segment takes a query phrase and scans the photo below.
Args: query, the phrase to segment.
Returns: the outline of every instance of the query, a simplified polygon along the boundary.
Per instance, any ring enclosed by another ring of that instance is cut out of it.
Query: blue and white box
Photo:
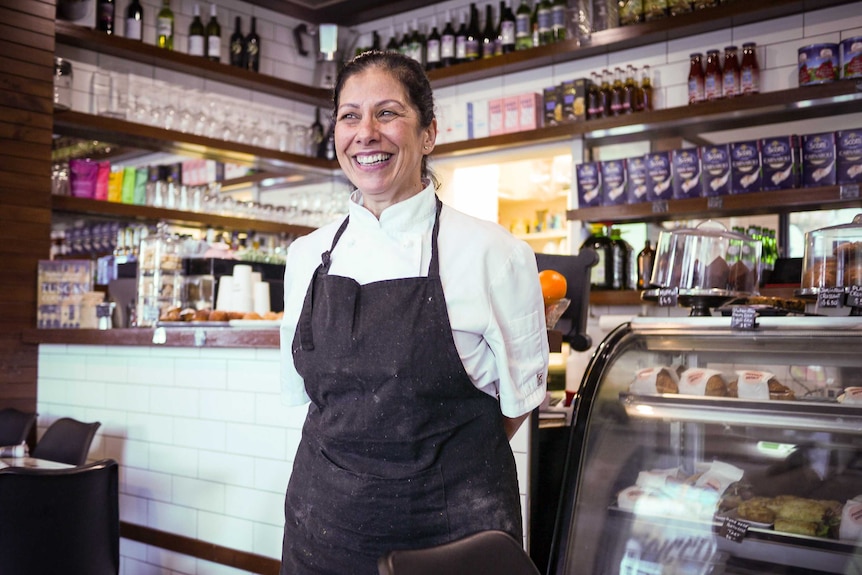
[[[836,136],[834,132],[827,132],[803,135],[801,141],[802,169],[802,186],[811,187],[835,185],[837,181],[836,172]]]
[[[676,199],[684,199],[701,197],[702,193],[700,156],[698,148],[685,148],[672,150],[671,157],[673,188],[673,197]]]
[[[647,155],[646,163],[647,173],[647,201],[651,202],[670,199],[673,193],[672,184],[672,177],[671,156],[670,152],[665,151],[663,152],[652,152]]]
[[[601,162],[601,166],[603,197],[603,205],[607,206],[614,205],[624,205],[627,201],[626,189],[627,185],[627,181],[626,160],[622,159],[616,160],[606,160]]]
[[[601,170],[599,162],[589,162],[576,165],[576,172],[578,195],[578,208],[594,207],[602,205],[603,198],[602,195]]]
[[[643,202],[647,200],[647,177],[646,155],[642,156],[637,156],[626,159],[627,179],[627,202],[631,204]]]
[[[704,197],[712,197],[730,194],[730,178],[731,174],[730,159],[730,144],[725,144],[701,146],[701,153],[702,189]]]
[[[731,166],[731,194],[739,194],[760,191],[762,185],[759,140],[732,142],[730,146]]]
[[[798,176],[797,145],[795,135],[760,139],[760,143],[762,170],[762,189],[767,191],[771,190],[790,189],[797,187],[798,183]]]

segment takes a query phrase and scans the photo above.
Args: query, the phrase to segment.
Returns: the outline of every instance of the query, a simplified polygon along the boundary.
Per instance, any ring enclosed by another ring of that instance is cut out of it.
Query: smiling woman
[[[545,395],[548,359],[543,302],[533,250],[497,224],[473,218],[442,204],[426,162],[437,134],[433,95],[420,63],[394,52],[366,52],[344,66],[334,90],[336,156],[353,187],[347,219],[323,227],[295,241],[288,252],[285,275],[285,317],[281,328],[283,397],[290,404],[310,403],[286,496],[282,575],[345,573],[375,575],[379,558],[393,550],[436,546],[482,530],[503,530],[520,541],[523,535],[517,474],[509,439]]]

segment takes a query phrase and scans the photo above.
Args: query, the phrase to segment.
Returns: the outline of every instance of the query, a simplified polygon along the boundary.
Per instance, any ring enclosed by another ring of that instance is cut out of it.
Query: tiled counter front
[[[279,378],[279,351],[274,348],[230,348],[41,344],[39,356],[38,399],[40,435],[49,423],[62,416],[103,422],[92,447],[91,458],[110,457],[120,462],[120,520],[230,548],[279,559],[281,552],[284,494],[307,408],[281,405]],[[234,574],[247,572],[125,539],[121,540],[121,575]],[[522,494],[527,492],[527,425],[514,440]]]

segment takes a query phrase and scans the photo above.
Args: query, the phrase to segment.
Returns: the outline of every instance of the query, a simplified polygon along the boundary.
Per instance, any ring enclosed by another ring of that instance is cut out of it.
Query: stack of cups
[[[233,272],[232,292],[231,299],[233,311],[247,313],[253,311],[253,286],[252,267],[248,265],[240,265],[234,265]]]

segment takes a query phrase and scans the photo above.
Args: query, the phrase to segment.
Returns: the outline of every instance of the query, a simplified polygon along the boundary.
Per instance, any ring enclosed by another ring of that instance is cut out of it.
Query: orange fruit
[[[539,278],[544,301],[545,305],[550,305],[558,301],[566,296],[567,288],[567,280],[562,274],[554,270],[547,269],[539,272]]]

